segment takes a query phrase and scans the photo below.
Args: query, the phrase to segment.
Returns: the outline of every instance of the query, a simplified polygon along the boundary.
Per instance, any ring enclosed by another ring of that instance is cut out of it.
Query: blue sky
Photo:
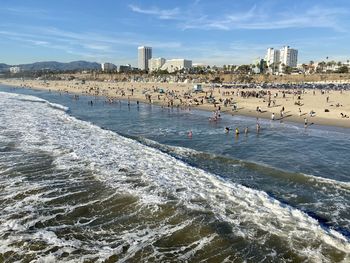
[[[159,1],[75,0],[61,0],[57,1],[41,0],[1,0],[0,11],[0,63],[16,64],[52,60],[66,62],[76,60],[84,60],[102,62],[108,61],[118,65],[129,63],[136,66],[137,58],[137,46],[142,45],[153,46],[153,57],[178,58],[192,59],[194,63],[214,65],[252,63],[257,57],[264,57],[267,47],[279,48],[286,44],[299,50],[299,62],[325,60],[329,56],[329,60],[344,61],[350,59],[350,0],[344,0],[260,0],[224,0],[220,1],[208,0]]]

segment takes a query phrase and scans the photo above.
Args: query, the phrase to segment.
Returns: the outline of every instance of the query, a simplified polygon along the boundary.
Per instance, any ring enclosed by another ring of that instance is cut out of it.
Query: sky
[[[153,57],[176,58],[183,58],[207,65],[249,64],[258,58],[264,58],[267,47],[279,48],[286,45],[299,50],[298,63],[307,63],[311,60],[316,61],[327,60],[345,61],[350,59],[350,0],[344,0],[219,0],[186,0],[172,1],[156,0],[152,1],[140,0],[61,0],[57,1],[39,0],[1,0],[0,9],[0,63],[6,63],[11,65],[41,61],[54,61],[67,62],[77,60],[82,60],[113,63],[117,65],[126,64],[137,65],[137,47],[142,45],[151,46],[153,50]]]

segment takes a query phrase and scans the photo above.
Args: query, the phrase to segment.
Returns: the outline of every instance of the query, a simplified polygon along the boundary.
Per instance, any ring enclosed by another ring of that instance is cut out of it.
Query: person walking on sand
[[[271,118],[272,121],[276,120],[275,119],[275,115],[276,114],[272,113]]]
[[[304,126],[306,129],[308,125],[308,121],[306,117],[304,119]]]

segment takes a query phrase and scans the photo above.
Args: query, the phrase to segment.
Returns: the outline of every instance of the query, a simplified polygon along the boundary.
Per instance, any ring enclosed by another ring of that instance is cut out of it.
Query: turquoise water
[[[262,130],[258,135],[255,130],[256,118],[224,115],[218,123],[208,122],[211,113],[194,110],[170,109],[151,105],[121,102],[109,104],[102,99],[82,96],[76,101],[72,95],[2,87],[0,98],[1,141],[0,146],[1,209],[6,212],[0,216],[0,259],[51,259],[57,261],[73,260],[123,262],[151,261],[272,262],[305,261],[318,262],[346,262],[349,258],[350,244],[350,164],[350,130],[341,128],[314,126],[305,129],[302,125],[259,120]],[[226,134],[223,129],[249,127],[250,133],[236,136],[232,133]],[[192,139],[186,135],[190,129],[193,133]]]

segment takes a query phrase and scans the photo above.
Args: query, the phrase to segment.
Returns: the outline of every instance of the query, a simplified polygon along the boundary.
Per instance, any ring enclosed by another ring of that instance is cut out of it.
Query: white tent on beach
[[[200,84],[195,84],[193,88],[193,91],[196,92],[202,92],[203,90],[202,85]]]

